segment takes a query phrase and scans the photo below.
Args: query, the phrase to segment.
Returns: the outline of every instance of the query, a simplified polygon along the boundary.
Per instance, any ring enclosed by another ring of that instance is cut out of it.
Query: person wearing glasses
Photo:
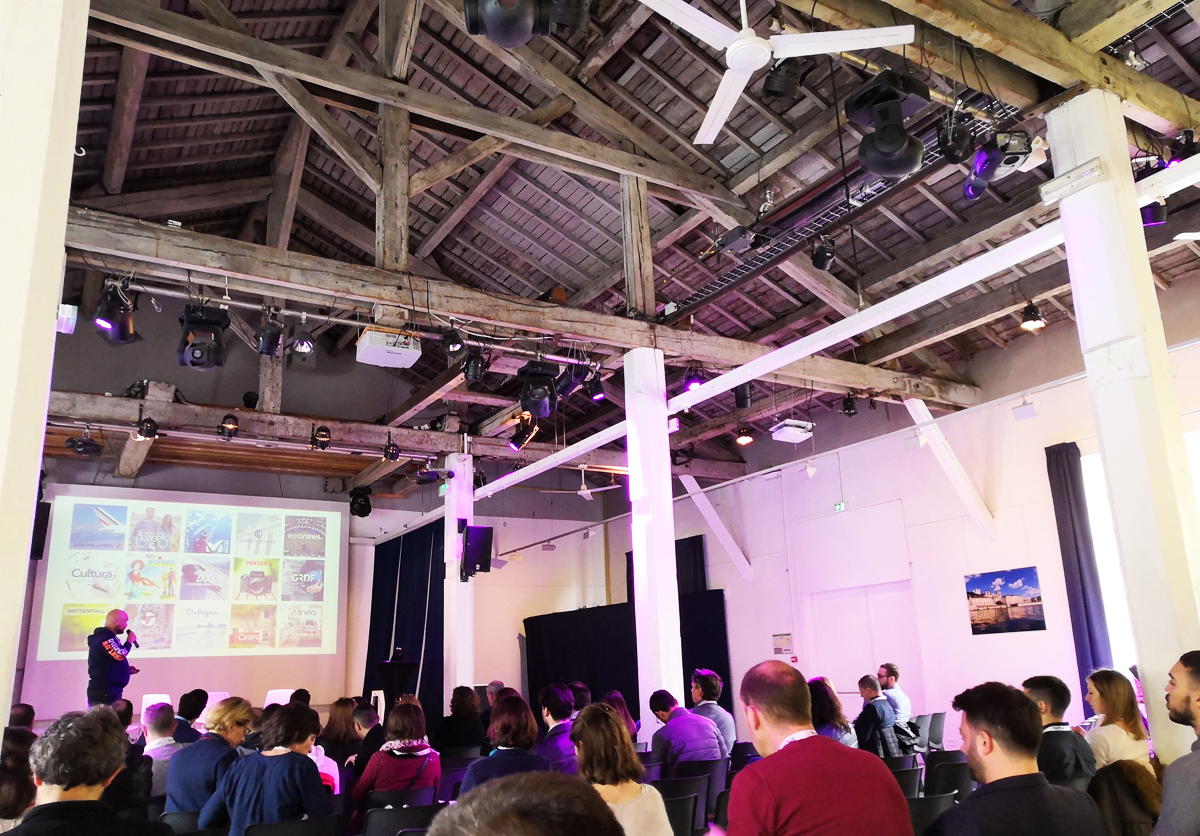
[[[196,741],[173,755],[167,781],[166,812],[200,811],[216,790],[218,783],[238,757],[237,747],[242,743],[254,717],[250,703],[239,697],[231,697],[221,701],[208,712],[206,724],[209,731]]]

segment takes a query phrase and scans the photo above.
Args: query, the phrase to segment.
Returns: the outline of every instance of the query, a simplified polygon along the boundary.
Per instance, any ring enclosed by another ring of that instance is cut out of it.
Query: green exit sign
[[[840,501],[834,504],[834,512],[841,512],[847,509],[847,503],[844,501]]]

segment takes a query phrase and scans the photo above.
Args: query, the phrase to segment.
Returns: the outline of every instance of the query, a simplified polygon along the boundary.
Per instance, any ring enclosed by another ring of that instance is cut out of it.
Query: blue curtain
[[[1076,443],[1063,443],[1046,448],[1047,464],[1063,564],[1082,695],[1087,689],[1086,680],[1088,675],[1097,668],[1112,666],[1112,656],[1084,490],[1080,452]]]

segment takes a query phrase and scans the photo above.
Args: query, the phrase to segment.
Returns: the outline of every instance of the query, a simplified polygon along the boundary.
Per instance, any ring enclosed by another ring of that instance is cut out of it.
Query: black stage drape
[[[705,560],[704,539],[703,535],[697,535],[692,537],[676,540],[677,581],[680,594],[683,595],[708,590]],[[632,602],[634,599],[634,584],[632,562],[632,552],[626,552],[626,600]]]

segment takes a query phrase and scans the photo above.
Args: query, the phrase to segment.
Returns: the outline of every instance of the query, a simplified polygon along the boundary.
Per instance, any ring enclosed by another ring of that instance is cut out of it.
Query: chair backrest
[[[672,829],[673,836],[692,836],[694,830],[695,812],[698,806],[698,797],[694,795],[664,799],[664,804],[668,820]]]
[[[924,764],[926,771],[926,779],[928,780],[930,774],[940,765],[944,763],[965,763],[966,759],[965,754],[958,750],[953,750],[949,751],[931,751],[924,756]]]
[[[955,792],[938,795],[927,795],[918,798],[914,797],[907,800],[914,836],[922,836],[929,827],[947,810],[954,804]]]
[[[927,776],[926,787],[929,794],[940,794],[953,791],[957,794],[956,801],[962,803],[976,786],[970,776],[969,767],[966,763],[942,763]]]
[[[191,834],[200,832],[198,822],[200,811],[186,811],[178,812],[164,813],[159,817],[159,821],[168,825],[177,834]]]
[[[726,788],[726,777],[730,761],[726,759],[699,761],[680,761],[676,766],[675,778],[683,778],[704,775],[708,776],[707,795],[704,806],[704,812],[706,816],[714,814],[717,795]],[[707,819],[701,821],[698,827],[703,828]]]
[[[447,768],[443,766],[439,785],[436,798],[437,801],[447,802],[453,799],[453,792],[455,784],[460,784],[466,776],[467,770],[466,766],[455,768]]]
[[[369,794],[366,804],[366,809],[370,810],[375,808],[390,807],[396,808],[407,807],[415,808],[433,805],[437,799],[437,786],[428,787],[397,791],[374,791]]]
[[[905,770],[913,768],[916,764],[914,755],[902,755],[900,756],[890,756],[882,758],[891,770]]]
[[[759,756],[752,742],[734,742],[730,753],[731,767],[731,771],[738,771],[744,768],[749,758]]]
[[[656,762],[652,754],[649,750],[644,751],[638,751],[637,754],[639,759],[644,765],[652,762]]]
[[[644,742],[635,741],[634,745],[637,752],[648,752],[650,749],[650,742]]]
[[[334,815],[311,819],[264,824],[256,824],[247,827],[244,832],[246,836],[341,836],[344,825],[343,817]]]
[[[685,797],[693,795],[697,797],[697,807],[694,813],[693,829],[700,829],[704,827],[706,820],[708,790],[710,778],[706,773],[697,776],[656,781],[652,784],[664,799]]]
[[[475,759],[481,757],[481,747],[477,746],[473,747],[447,747],[439,753],[443,760],[466,759]]]
[[[395,809],[370,809],[366,815],[363,836],[391,836],[409,829],[428,828],[436,815],[449,805],[435,804],[433,805]]]
[[[395,836],[402,836],[405,834],[410,834],[410,836],[424,836],[428,830],[424,829],[405,829],[398,832]]]
[[[943,737],[946,712],[939,712],[931,715],[930,723],[927,742],[930,748],[940,750],[943,746]]]
[[[1086,792],[1092,780],[1091,776],[1078,776],[1073,778],[1062,781],[1053,781],[1050,783],[1060,786],[1062,786]]]
[[[479,759],[479,756],[470,756],[472,757],[450,758],[441,758],[440,762],[443,773],[448,769],[466,769],[470,764]]]
[[[456,781],[453,786],[451,794],[451,800],[456,801],[459,797],[461,792],[461,788],[463,783],[462,781]]]
[[[662,772],[663,764],[659,762],[651,762],[643,765],[645,771],[640,783],[646,784],[654,782],[662,779]]]
[[[728,827],[728,806],[731,793],[730,790],[722,790],[717,797],[714,816],[714,824],[724,829]]]
[[[907,769],[893,769],[892,773],[900,786],[905,798],[913,798],[917,797],[920,785],[920,781],[922,769],[919,767]]]
[[[932,715],[926,714],[915,716],[914,720],[917,724],[919,731],[918,747],[923,750],[928,747],[931,727]]]

